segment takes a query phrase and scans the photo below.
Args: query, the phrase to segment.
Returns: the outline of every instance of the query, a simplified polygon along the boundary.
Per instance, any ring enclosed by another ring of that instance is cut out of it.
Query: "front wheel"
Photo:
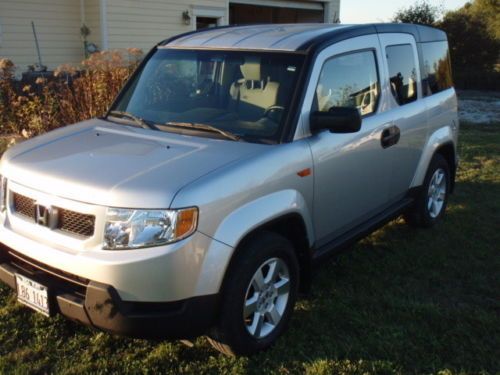
[[[404,215],[406,221],[411,225],[423,227],[433,227],[443,216],[446,209],[450,187],[450,171],[449,166],[445,158],[439,154],[436,154],[431,161],[420,193],[411,209]]]
[[[236,256],[224,285],[221,313],[218,324],[208,339],[215,348],[225,354],[232,355],[241,354],[248,355],[267,348],[272,345],[285,330],[292,313],[297,295],[298,287],[299,268],[293,247],[288,240],[279,235],[265,231],[245,244]]]

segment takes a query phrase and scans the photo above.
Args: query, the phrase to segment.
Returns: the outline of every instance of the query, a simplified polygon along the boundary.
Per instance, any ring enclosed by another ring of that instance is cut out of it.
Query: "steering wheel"
[[[280,112],[284,111],[285,108],[283,106],[277,105],[273,105],[267,108],[266,108],[263,114],[263,117],[267,117],[273,120],[275,119],[273,117],[279,116],[281,114],[279,113],[275,114],[277,115],[271,116],[272,114],[279,111]]]
[[[195,91],[189,96],[194,97],[204,97],[209,96],[211,91],[212,91],[213,86],[213,82],[207,79],[203,81],[199,84],[195,86]]]

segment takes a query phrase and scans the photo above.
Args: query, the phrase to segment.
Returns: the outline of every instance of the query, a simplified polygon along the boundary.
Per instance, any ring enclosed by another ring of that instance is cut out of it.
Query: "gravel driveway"
[[[500,92],[482,91],[476,91],[468,90],[466,91],[458,91],[458,97],[459,101],[458,105],[459,111],[459,117],[461,121],[473,123],[485,123],[500,122]]]

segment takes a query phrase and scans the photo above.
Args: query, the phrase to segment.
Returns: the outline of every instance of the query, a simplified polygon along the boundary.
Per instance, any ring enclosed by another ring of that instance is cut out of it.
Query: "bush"
[[[426,0],[420,0],[409,6],[405,8],[398,10],[394,16],[392,21],[400,23],[411,23],[424,25],[428,25],[432,26],[440,16],[440,9],[437,7],[432,5]]]
[[[77,66],[65,65],[59,67],[49,77],[39,77],[27,82],[14,80],[14,65],[8,59],[0,59],[0,130],[1,134],[21,135],[25,137],[30,137],[61,126],[103,115],[121,88],[132,72],[137,66],[142,56],[142,52],[137,49],[131,49],[124,51],[105,51],[94,54]]]

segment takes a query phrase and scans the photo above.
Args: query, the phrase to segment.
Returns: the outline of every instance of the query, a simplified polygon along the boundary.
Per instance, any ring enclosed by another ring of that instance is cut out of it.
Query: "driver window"
[[[326,61],[322,69],[316,91],[315,101],[313,110],[318,110],[322,112],[327,112],[333,107],[354,107],[359,109],[361,115],[367,115],[375,111],[380,90],[375,55],[373,51],[363,51],[334,57]]]
[[[180,111],[187,109],[185,100],[190,98],[194,100],[197,96],[206,98],[207,104],[209,100],[208,95],[215,86],[215,73],[216,63],[212,61],[208,61],[191,59],[187,59],[169,60],[161,62],[155,67],[154,73],[149,75],[147,84],[150,89],[145,92],[142,105],[150,109],[159,110],[171,103],[175,103],[175,107]]]

